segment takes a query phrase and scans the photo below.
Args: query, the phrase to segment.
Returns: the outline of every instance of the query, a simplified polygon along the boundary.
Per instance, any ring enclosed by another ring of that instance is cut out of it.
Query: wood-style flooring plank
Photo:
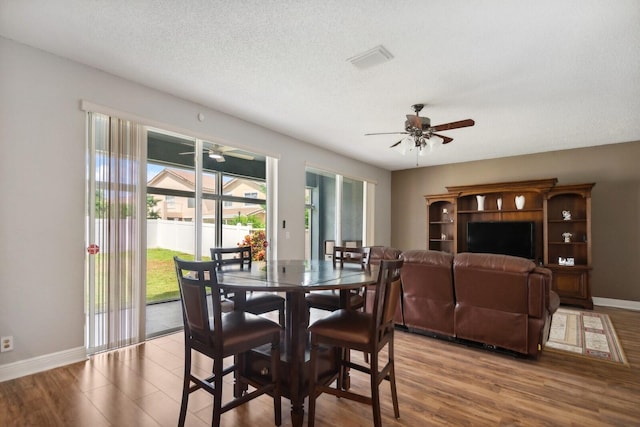
[[[596,310],[609,314],[629,362],[628,367],[555,352],[544,352],[537,361],[399,331],[396,335],[396,370],[401,418],[396,420],[393,416],[389,385],[385,382],[380,386],[383,426],[631,426],[640,424],[640,312],[596,306]],[[27,426],[81,427],[88,426],[176,426],[180,406],[183,351],[182,333],[176,333],[133,346],[94,356],[87,361],[0,383],[0,426],[20,427]],[[372,426],[371,407],[325,394],[317,400],[317,427]],[[272,400],[267,396],[262,397],[222,415],[222,425],[240,427],[273,426]],[[206,392],[198,391],[190,396],[187,426],[198,427],[210,425],[212,400]],[[351,372],[352,389],[368,393],[369,378],[356,371]],[[195,370],[200,373],[211,372],[211,361],[198,356],[195,360]],[[289,400],[282,399],[283,426],[291,426]],[[223,395],[228,400],[232,393],[232,378],[227,376]],[[362,354],[353,354],[352,358],[362,358]]]

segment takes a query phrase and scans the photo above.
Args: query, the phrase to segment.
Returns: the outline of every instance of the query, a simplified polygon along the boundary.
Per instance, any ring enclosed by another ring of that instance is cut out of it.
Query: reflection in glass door
[[[341,191],[340,215],[341,239],[345,246],[362,247],[364,231],[363,225],[364,225],[363,215],[364,197],[363,191],[365,182],[345,177],[343,177]]]

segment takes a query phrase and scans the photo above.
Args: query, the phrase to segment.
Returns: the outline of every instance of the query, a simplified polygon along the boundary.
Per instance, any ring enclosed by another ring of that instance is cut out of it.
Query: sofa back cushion
[[[454,328],[453,315],[455,304],[452,279],[452,271],[453,255],[443,252],[428,250],[410,250],[402,253],[401,257],[404,261],[403,268],[401,272],[403,295],[403,309],[405,325],[410,328],[450,336],[454,336]]]
[[[517,351],[523,353],[528,353],[528,314],[530,309],[529,298],[529,274],[536,269],[535,263],[526,259],[504,255],[468,253],[459,253],[455,258],[453,263],[454,285],[456,301],[455,316],[455,329],[457,337],[485,343]]]
[[[398,249],[386,246],[371,246],[369,256],[369,263],[371,264],[378,265],[380,262],[380,260],[390,260],[399,259],[402,252],[400,249]]]
[[[528,281],[530,272],[535,269],[535,264],[531,261],[521,258],[504,255],[471,253],[461,253],[456,256],[453,263],[456,301],[463,304],[468,303],[478,307],[517,313],[528,313],[529,308],[528,299]]]

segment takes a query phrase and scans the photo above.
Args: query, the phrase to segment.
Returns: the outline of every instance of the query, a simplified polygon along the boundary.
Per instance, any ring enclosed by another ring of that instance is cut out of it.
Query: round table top
[[[248,291],[301,292],[308,292],[314,290],[353,289],[376,283],[378,272],[378,266],[372,266],[363,270],[359,265],[345,265],[344,268],[334,267],[331,260],[316,260],[312,261],[298,260],[277,260],[268,262],[253,261],[250,269],[246,267],[242,270],[237,267],[223,268],[217,275],[220,286],[229,289],[237,288]]]

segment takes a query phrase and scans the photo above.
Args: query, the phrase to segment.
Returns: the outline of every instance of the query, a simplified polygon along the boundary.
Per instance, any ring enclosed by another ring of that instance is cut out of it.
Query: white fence
[[[151,219],[147,221],[147,248],[161,248],[179,251],[193,255],[195,244],[195,223],[191,222],[162,220],[158,219]],[[233,225],[223,225],[223,230],[222,234],[223,238],[222,247],[235,247],[239,243],[243,241],[245,236],[249,234],[254,230],[251,226]],[[215,224],[203,224],[202,237],[201,252],[204,256],[208,256],[210,252],[210,248],[215,246]]]

